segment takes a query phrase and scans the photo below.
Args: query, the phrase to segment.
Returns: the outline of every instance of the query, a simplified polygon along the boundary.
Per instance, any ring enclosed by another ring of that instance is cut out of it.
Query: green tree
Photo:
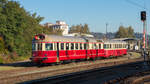
[[[132,27],[130,26],[126,28],[122,26],[120,26],[118,31],[117,32],[115,37],[118,38],[134,38],[135,36],[134,35],[134,31]]]
[[[85,34],[89,34],[90,32],[88,25],[89,24],[83,24],[85,25],[80,24],[78,25],[74,25],[70,27],[69,33],[74,33]]]
[[[128,33],[128,38],[134,38],[135,36],[134,35],[134,31],[132,27],[130,25],[127,29]]]
[[[82,32],[86,34],[89,34],[90,33],[89,29],[88,24],[84,24]]]
[[[4,46],[7,51],[11,54],[11,53],[15,53],[19,56],[26,56],[31,54],[32,39],[35,34],[42,33],[46,33],[46,29],[45,29],[39,25],[41,24],[38,24],[45,18],[36,15],[36,13],[31,14],[24,9],[24,8],[20,6],[19,2],[14,1],[0,0],[0,35],[3,40],[1,40],[0,47]]]

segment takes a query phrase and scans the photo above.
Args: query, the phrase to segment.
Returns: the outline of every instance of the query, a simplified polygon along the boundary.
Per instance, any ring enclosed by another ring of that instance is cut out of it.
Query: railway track
[[[19,84],[63,84],[61,83],[66,84],[92,84],[90,83],[99,84],[104,84],[105,82],[105,84],[109,83],[108,84],[112,82],[112,80],[119,80],[124,78],[135,74],[138,73],[145,71],[150,70],[149,68],[145,68],[143,64],[144,64],[143,61],[140,61],[136,62],[124,64],[114,66],[99,68],[89,70],[78,72],[67,74],[55,76],[46,78],[40,79],[35,80],[21,83]]]
[[[76,65],[78,66],[75,66],[70,67],[66,68],[67,67],[62,68],[64,67],[57,69],[52,69],[50,66],[44,69],[45,68],[40,68],[44,70],[41,71],[37,71],[37,69],[35,73],[35,71],[33,72],[27,72],[19,74],[11,75],[10,73],[10,76],[8,76],[0,77],[0,84],[14,84],[26,81],[33,80],[41,78],[50,77],[48,76],[53,76],[57,75],[70,73],[75,72],[87,70],[97,68],[111,66],[122,64],[127,63],[138,61],[144,60],[140,58],[136,59],[129,59],[125,58],[124,60],[113,59],[116,61],[112,61],[108,60],[105,62],[105,61],[101,63],[102,60],[101,59],[99,64],[99,62],[90,62],[89,60],[89,63],[82,64],[78,63],[80,64],[74,64],[72,65]],[[66,65],[58,65],[58,67],[61,66],[68,66],[68,64]],[[38,70],[40,70],[39,68]],[[129,61],[126,61],[127,60]]]

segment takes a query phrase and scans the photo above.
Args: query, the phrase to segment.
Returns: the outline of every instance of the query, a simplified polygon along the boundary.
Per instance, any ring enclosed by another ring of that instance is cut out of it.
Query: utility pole
[[[106,40],[107,38],[107,31],[108,23],[106,23]]]

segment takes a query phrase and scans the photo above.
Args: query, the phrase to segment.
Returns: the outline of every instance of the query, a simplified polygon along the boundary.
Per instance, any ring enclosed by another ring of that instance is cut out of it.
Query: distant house
[[[53,28],[55,30],[59,29],[63,30],[62,35],[67,35],[69,30],[69,28],[67,24],[65,23],[67,22],[61,21],[56,21],[56,24],[49,23],[45,23],[43,26],[50,28]]]

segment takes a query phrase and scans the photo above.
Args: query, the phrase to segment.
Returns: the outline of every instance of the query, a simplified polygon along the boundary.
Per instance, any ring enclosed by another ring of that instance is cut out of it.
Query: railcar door
[[[58,41],[56,45],[57,49],[57,53],[56,51],[57,55],[57,59],[56,62],[57,62],[61,61],[59,59],[59,52],[60,54],[59,50],[60,52],[59,48],[59,44]]]
[[[66,57],[68,61],[69,59],[69,43],[66,43]]]

